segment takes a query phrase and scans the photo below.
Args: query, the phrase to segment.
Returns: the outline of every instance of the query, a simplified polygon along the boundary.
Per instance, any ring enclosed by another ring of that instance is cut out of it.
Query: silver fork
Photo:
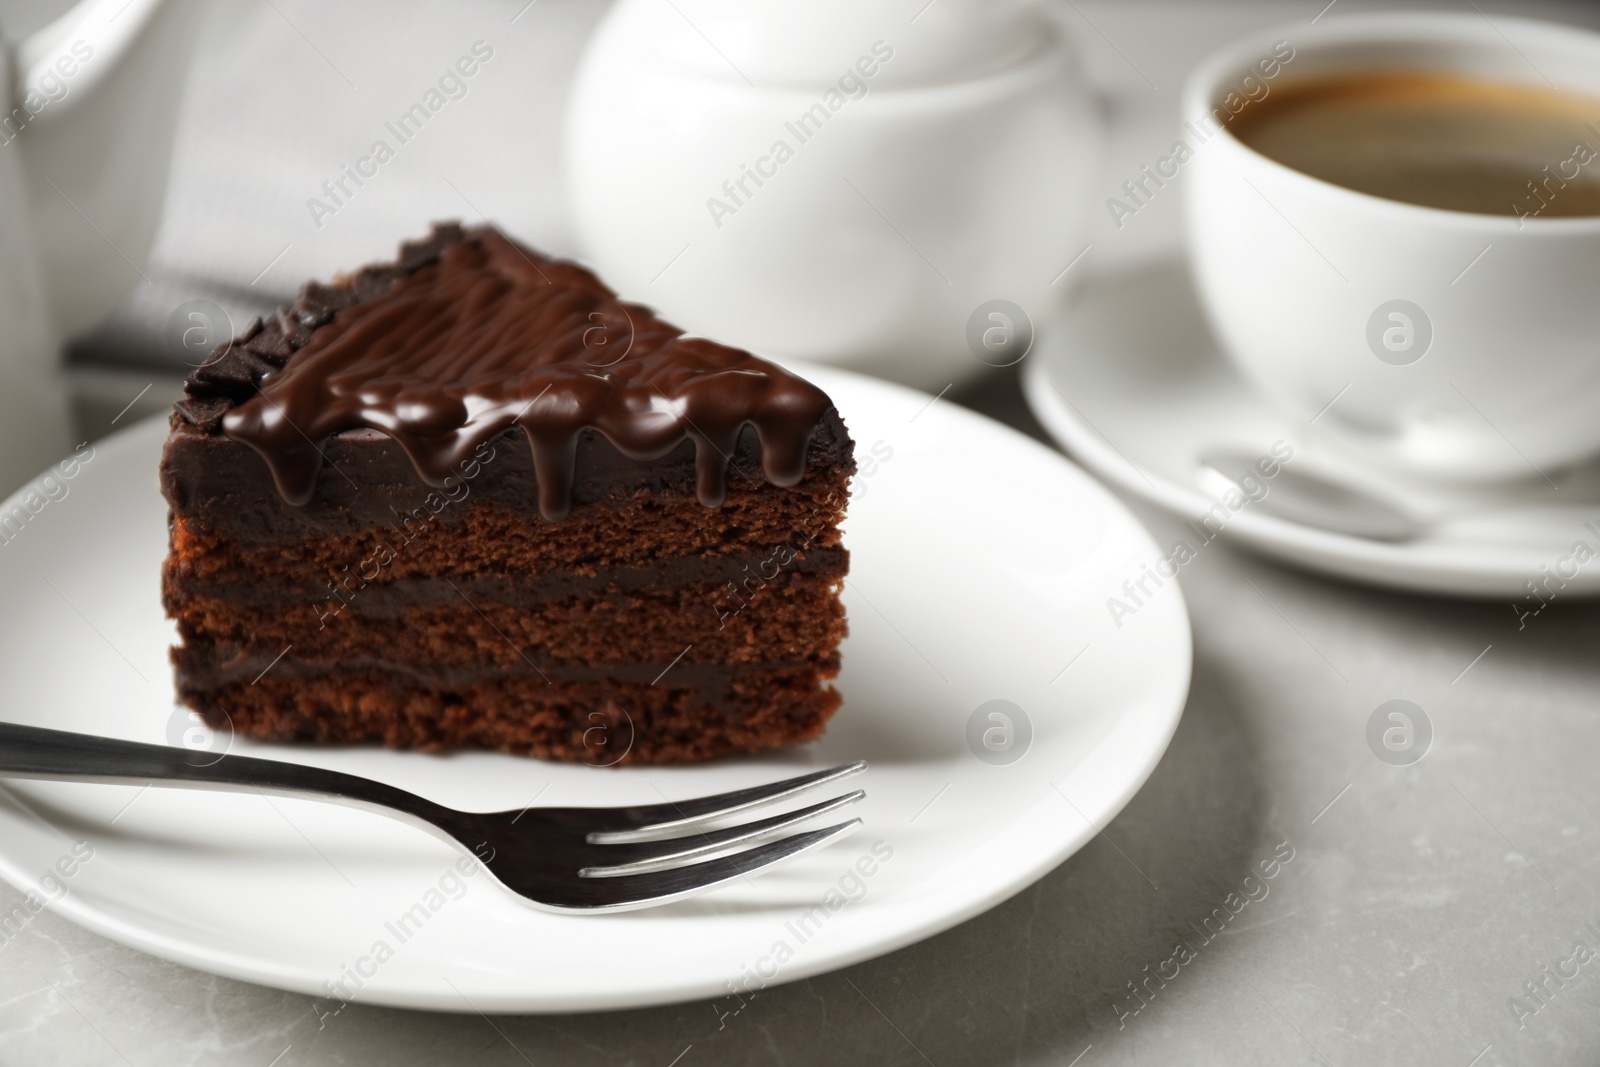
[[[861,789],[796,810],[729,827],[711,827],[725,818],[792,799],[867,769],[862,761],[746,789],[663,804],[601,808],[540,808],[484,813],[459,812],[385,783],[329,770],[250,757],[215,754],[11,724],[0,724],[0,777],[127,783],[314,796],[408,818],[475,857],[497,880],[531,904],[547,910],[584,913],[644,908],[679,900],[761,872],[849,833],[861,819],[787,835],[790,830],[862,799]]]

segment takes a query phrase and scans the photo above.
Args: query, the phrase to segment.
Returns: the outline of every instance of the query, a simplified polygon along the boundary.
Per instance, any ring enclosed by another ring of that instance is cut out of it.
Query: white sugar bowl
[[[936,391],[990,364],[1020,359],[1036,321],[1063,297],[1062,270],[1080,253],[1101,138],[1097,113],[1063,33],[1033,3],[1019,0],[619,0],[600,25],[580,68],[568,116],[565,172],[580,252],[624,297],[651,305],[687,330],[766,355],[836,363]]]

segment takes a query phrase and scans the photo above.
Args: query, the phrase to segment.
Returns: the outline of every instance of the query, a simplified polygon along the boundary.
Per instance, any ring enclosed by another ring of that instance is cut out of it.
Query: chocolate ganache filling
[[[319,443],[342,431],[368,427],[398,441],[425,483],[443,488],[480,445],[518,426],[531,444],[541,515],[558,520],[570,511],[574,461],[580,432],[597,431],[630,459],[651,460],[668,454],[687,437],[695,443],[697,497],[703,505],[718,507],[726,496],[727,468],[743,425],[754,425],[761,447],[763,473],[776,486],[793,486],[803,477],[810,438],[831,403],[820,389],[747,352],[689,337],[640,306],[622,302],[587,269],[539,255],[487,229],[444,245],[436,260],[396,279],[381,295],[341,308],[281,365],[260,377],[258,392],[222,416],[222,431],[262,455],[284,500],[297,506],[311,501],[324,460]]]

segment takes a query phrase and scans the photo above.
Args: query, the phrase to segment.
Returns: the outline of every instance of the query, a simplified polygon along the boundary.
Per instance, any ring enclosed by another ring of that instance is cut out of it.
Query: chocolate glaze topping
[[[812,434],[832,404],[820,389],[746,352],[690,337],[639,305],[624,303],[582,266],[541,256],[492,230],[443,225],[425,241],[405,246],[396,266],[369,268],[334,286],[311,286],[271,324],[255,323],[195,372],[179,416],[251,446],[267,461],[281,496],[295,506],[311,501],[324,460],[319,444],[333,434],[364,427],[383,432],[400,444],[425,483],[443,488],[479,445],[517,427],[531,444],[541,514],[557,520],[569,512],[577,439],[584,430],[598,431],[622,454],[637,460],[659,459],[687,438],[695,444],[697,497],[713,508],[725,499],[728,460],[746,423],[758,432],[765,478],[776,485],[791,486],[801,479]]]

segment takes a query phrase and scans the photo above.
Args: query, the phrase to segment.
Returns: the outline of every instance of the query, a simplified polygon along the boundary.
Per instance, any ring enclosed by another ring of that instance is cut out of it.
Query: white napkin
[[[199,297],[223,306],[234,326],[292,296],[300,284],[393,256],[400,240],[423,235],[435,219],[492,220],[510,234],[558,253],[571,253],[562,210],[558,161],[565,94],[583,42],[606,5],[594,0],[453,0],[449,6],[418,0],[345,0],[335,5],[299,0],[250,0],[237,19],[224,20],[202,45],[183,108],[162,224],[151,258],[150,278],[108,322],[75,345],[72,362],[183,367],[184,355],[167,342],[167,322],[177,307]],[[372,150],[381,141],[392,154],[379,164]],[[360,166],[370,173],[359,187],[348,173]]]

